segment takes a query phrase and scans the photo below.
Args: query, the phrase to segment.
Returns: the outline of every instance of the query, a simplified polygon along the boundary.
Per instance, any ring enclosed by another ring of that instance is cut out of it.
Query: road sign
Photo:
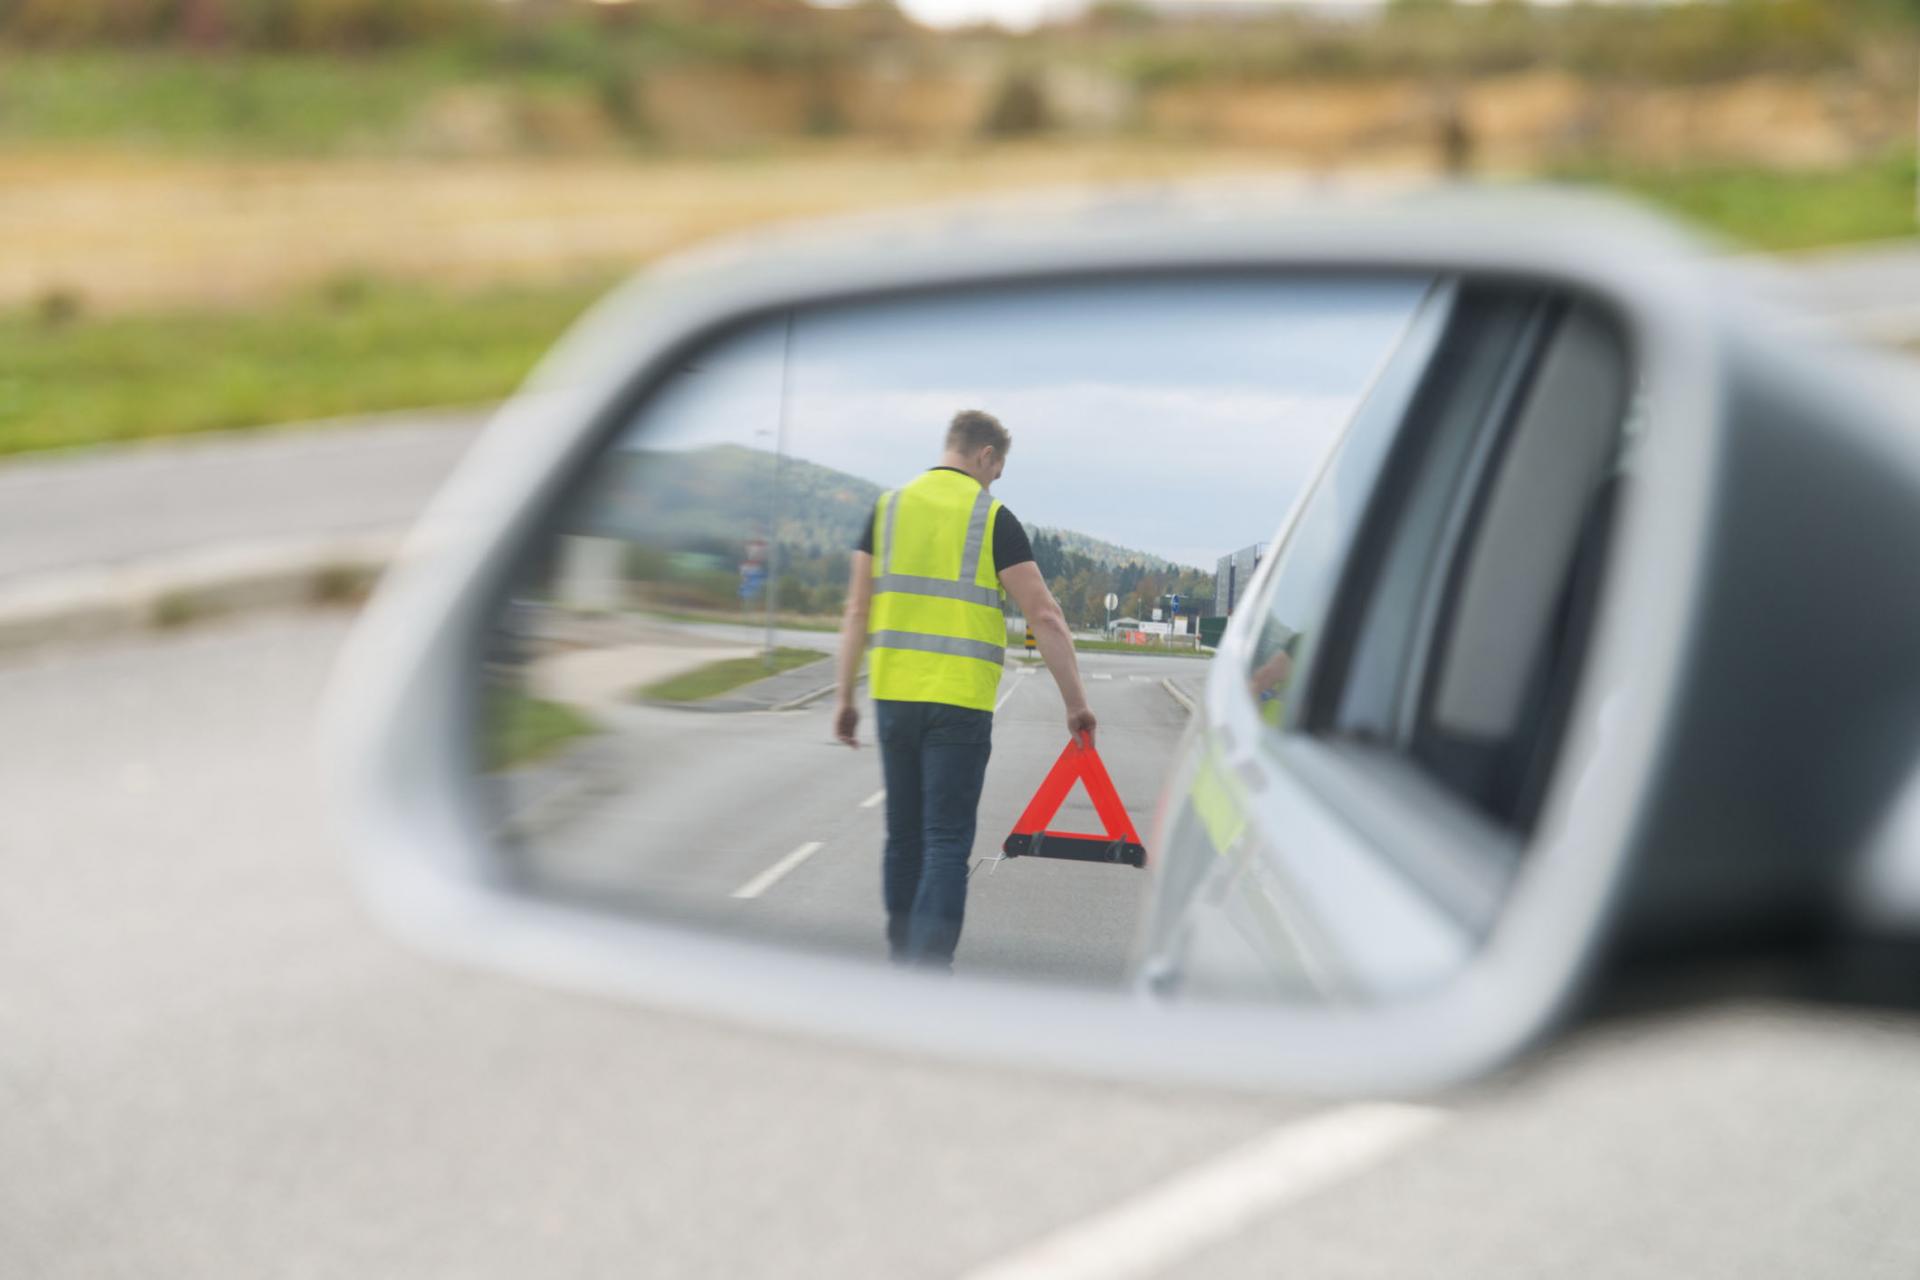
[[[749,563],[741,566],[741,582],[739,593],[742,599],[753,599],[758,597],[765,585],[766,575],[765,565]]]
[[[1026,651],[1030,653],[1036,649],[1037,642],[1034,632],[1030,626],[1025,629],[1024,647]]]
[[[1147,854],[1096,750],[1071,738],[1002,846],[1007,857],[1032,856],[1144,866]],[[1099,835],[1045,830],[1067,797],[1076,779],[1084,785],[1105,830]]]
[[[1110,592],[1106,594],[1104,601],[1105,608],[1110,611],[1118,607],[1119,601],[1119,597],[1114,593]]]

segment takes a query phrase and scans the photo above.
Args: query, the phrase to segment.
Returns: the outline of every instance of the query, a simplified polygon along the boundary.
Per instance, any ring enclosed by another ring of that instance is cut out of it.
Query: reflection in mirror
[[[1202,723],[1209,681],[1228,679],[1249,692],[1257,724],[1298,729],[1291,706],[1310,657],[1262,575],[1266,549],[1293,559],[1280,525],[1333,456],[1316,493],[1332,483],[1366,414],[1404,416],[1468,291],[1424,278],[1246,274],[1006,286],[823,306],[771,315],[720,336],[677,362],[600,454],[515,577],[487,646],[477,767],[505,866],[526,892],[771,943],[961,973],[1090,985],[1321,998],[1335,986],[1168,981],[1190,959],[1233,947],[1200,931],[1246,929],[1230,917],[1273,907],[1247,893],[1249,844],[1206,837],[1289,821],[1238,789],[1198,822],[1190,786],[1218,726]],[[1389,422],[1331,527],[1317,533],[1315,593],[1328,591],[1395,431]],[[1428,702],[1445,725],[1475,730],[1480,670],[1453,650]],[[1482,556],[1468,580],[1478,617],[1503,607],[1496,579],[1555,571]],[[1215,651],[1229,623],[1251,630],[1232,673]],[[1446,615],[1447,634],[1484,645],[1499,629]],[[1516,528],[1528,519],[1518,480],[1494,504]],[[1150,823],[1164,801],[1169,848],[1155,848]],[[1289,912],[1316,911],[1311,892],[1294,895]]]

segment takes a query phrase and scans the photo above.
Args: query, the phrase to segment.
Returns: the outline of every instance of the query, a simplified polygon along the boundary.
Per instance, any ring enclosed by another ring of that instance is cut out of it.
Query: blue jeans
[[[992,712],[937,703],[875,700],[876,721],[886,791],[887,835],[883,866],[883,889],[890,954],[895,962],[949,969],[961,932],[977,811],[990,751]]]

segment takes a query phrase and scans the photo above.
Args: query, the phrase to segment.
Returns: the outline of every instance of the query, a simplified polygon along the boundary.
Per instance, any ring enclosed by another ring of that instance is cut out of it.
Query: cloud
[[[1280,279],[1159,281],[1017,289],[846,308],[799,317],[788,362],[785,321],[770,322],[694,358],[686,372],[652,398],[631,438],[651,448],[692,448],[724,443],[771,450],[779,440],[790,455],[895,486],[938,460],[945,425],[959,408],[983,408],[1003,419],[1016,442],[996,494],[1027,523],[1068,528],[1202,567],[1237,547],[1270,538],[1401,334],[1424,286],[1409,280],[1309,281]]]

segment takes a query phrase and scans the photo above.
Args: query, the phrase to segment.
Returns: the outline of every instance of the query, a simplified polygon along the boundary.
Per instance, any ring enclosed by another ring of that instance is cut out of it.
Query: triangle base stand
[[[1002,848],[1005,857],[1039,857],[1091,862],[1122,864],[1144,869],[1147,853],[1142,845],[1129,840],[1082,834],[1044,831],[1031,834],[1017,833],[1008,836]]]

